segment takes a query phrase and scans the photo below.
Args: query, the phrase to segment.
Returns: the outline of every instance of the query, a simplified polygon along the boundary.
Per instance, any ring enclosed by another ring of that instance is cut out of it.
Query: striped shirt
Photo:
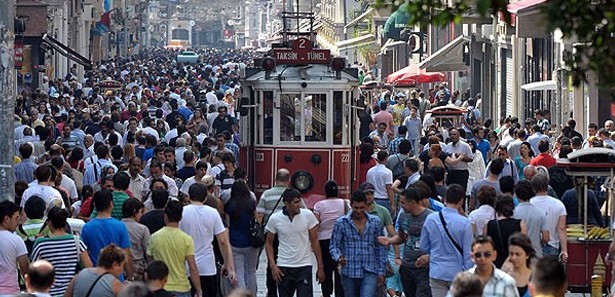
[[[88,249],[83,242],[79,239],[79,252],[77,252],[77,245],[76,238],[72,235],[68,234],[63,236],[53,237],[44,237],[38,238],[35,242],[31,257],[32,262],[43,259],[49,261],[55,269],[55,281],[50,290],[51,296],[62,296],[71,280],[75,276],[80,254]]]
[[[223,170],[216,176],[215,181],[215,186],[219,186],[221,191],[225,190],[230,189],[235,181],[235,180],[232,175],[231,175],[225,170]]]

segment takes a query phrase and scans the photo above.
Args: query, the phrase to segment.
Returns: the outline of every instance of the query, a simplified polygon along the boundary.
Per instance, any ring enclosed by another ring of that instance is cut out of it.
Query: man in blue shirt
[[[132,256],[130,250],[130,242],[127,227],[120,221],[111,217],[113,206],[113,196],[111,191],[104,189],[95,193],[93,200],[94,206],[98,213],[97,217],[93,219],[83,226],[81,237],[84,243],[88,248],[90,258],[95,267],[97,264],[99,253],[102,249],[110,244],[114,244],[125,251],[127,262],[125,266],[126,276],[126,280],[133,280],[132,269]]]
[[[482,127],[477,127],[473,129],[473,131],[474,139],[477,145],[476,149],[478,150],[482,153],[485,166],[487,166],[488,160],[492,159],[491,158],[491,147],[489,142],[484,139],[484,131]]]
[[[356,191],[352,194],[351,203],[352,211],[336,220],[330,243],[330,252],[332,257],[342,268],[342,282],[346,296],[376,296],[377,288],[384,284],[385,264],[387,253],[385,247],[378,242],[378,236],[384,236],[382,225],[379,218],[369,214],[365,211],[367,206],[367,199],[363,191]]]
[[[420,239],[420,250],[428,254],[421,256],[416,262],[418,268],[429,264],[429,272],[431,292],[433,297],[445,297],[450,286],[456,274],[474,266],[470,255],[473,238],[473,234],[471,224],[467,218],[459,214],[459,210],[463,207],[465,196],[465,190],[459,184],[454,184],[448,187],[446,195],[446,207],[439,212],[433,213],[428,216],[422,228]]]
[[[21,156],[22,161],[16,165],[15,164],[14,170],[15,176],[15,180],[18,181],[22,180],[28,183],[32,182],[34,179],[33,171],[39,166],[33,162],[30,158],[33,152],[33,148],[31,144],[27,143],[24,143],[19,146],[19,152]]]

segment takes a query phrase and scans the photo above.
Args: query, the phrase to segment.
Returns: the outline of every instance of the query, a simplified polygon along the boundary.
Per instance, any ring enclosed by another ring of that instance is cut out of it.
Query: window
[[[173,29],[172,32],[172,37],[171,39],[185,40],[189,40],[189,31],[186,29]]]
[[[280,98],[280,141],[301,141],[301,94],[282,94]]]
[[[305,141],[322,142],[327,141],[326,136],[327,133],[326,128],[327,119],[326,96],[325,94],[315,94],[307,95],[304,98],[305,105],[304,114],[305,121],[304,125],[305,129]]]
[[[344,134],[343,136],[344,118],[345,118],[344,113],[344,100],[342,91],[334,91],[333,94],[333,144],[339,145],[343,144],[343,140]]]
[[[273,144],[273,91],[263,91],[263,113],[262,118],[264,129],[262,130],[264,134],[264,144]]]

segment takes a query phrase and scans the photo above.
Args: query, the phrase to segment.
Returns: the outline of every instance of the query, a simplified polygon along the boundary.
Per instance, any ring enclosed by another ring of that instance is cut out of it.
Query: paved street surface
[[[267,289],[266,284],[266,278],[267,258],[264,250],[260,258],[259,267],[256,273],[258,289],[257,297],[262,297],[266,296]],[[313,279],[314,296],[318,297],[321,296],[321,290],[320,286],[316,281],[315,277]],[[316,274],[315,266],[313,266],[313,275],[315,276]]]

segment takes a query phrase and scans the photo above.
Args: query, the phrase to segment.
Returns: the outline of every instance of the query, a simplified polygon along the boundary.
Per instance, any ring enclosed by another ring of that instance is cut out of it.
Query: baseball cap
[[[374,187],[371,183],[367,182],[364,182],[359,186],[359,190],[363,191],[365,193],[371,192],[375,192],[375,188]]]

